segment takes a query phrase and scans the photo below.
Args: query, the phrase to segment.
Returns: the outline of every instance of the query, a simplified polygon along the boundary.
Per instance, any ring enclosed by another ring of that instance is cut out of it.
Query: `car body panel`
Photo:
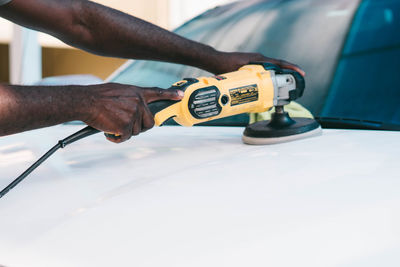
[[[0,263],[9,266],[253,266],[381,266],[383,259],[386,266],[397,266],[400,262],[398,254],[400,247],[400,194],[400,174],[397,155],[400,150],[400,132],[345,130],[324,130],[322,136],[269,146],[247,146],[240,141],[243,128],[227,127],[195,127],[189,128],[168,126],[154,129],[120,145],[110,144],[100,134],[83,140],[58,152],[29,177],[0,201]],[[60,138],[77,130],[83,126],[64,125],[29,132],[0,139],[0,163],[2,167],[0,186],[6,185]]]

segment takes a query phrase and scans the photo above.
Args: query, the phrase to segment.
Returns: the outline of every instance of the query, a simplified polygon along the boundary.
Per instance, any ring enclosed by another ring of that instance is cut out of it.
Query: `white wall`
[[[37,32],[21,27],[17,25],[13,25],[13,38],[10,44],[10,79],[11,83],[15,84],[30,85],[34,84],[40,81],[42,77],[42,59],[41,48],[38,42],[38,36]]]
[[[211,8],[213,8],[219,5],[225,4],[234,1],[232,0],[169,0],[170,2],[169,9],[170,7],[170,19],[169,23],[170,25],[170,29],[174,29],[183,23],[197,15]]]

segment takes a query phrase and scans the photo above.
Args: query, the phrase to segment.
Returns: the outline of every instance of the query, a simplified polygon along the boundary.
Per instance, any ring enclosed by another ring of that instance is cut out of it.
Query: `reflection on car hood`
[[[4,198],[0,200],[0,265],[13,266],[223,266],[371,266],[399,265],[400,226],[400,183],[397,153],[400,149],[399,132],[340,130],[325,130],[322,136],[271,146],[248,146],[241,143],[242,128],[194,127],[162,127],[150,131],[121,145],[110,144],[100,135],[90,137],[59,152]],[[33,131],[0,139],[0,186],[3,187],[27,167],[59,139],[77,130],[82,126],[58,126],[52,128]]]

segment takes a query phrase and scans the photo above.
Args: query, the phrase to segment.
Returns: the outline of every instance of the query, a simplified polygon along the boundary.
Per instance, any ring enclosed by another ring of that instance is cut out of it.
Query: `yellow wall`
[[[43,48],[43,77],[74,74],[92,74],[101,78],[105,79],[127,60],[102,57],[94,55],[75,49],[66,46],[64,47],[49,47]],[[162,27],[168,28],[168,1],[164,0],[134,0],[125,1],[119,0],[97,0],[94,2],[98,2],[107,6],[118,9],[122,11],[156,24]]]
[[[9,64],[8,49],[8,45],[4,44],[0,44],[0,82],[8,82],[9,80],[9,67],[8,69]]]
[[[92,74],[100,78],[105,79],[120,66],[126,61],[124,59],[108,58],[97,56],[77,49],[61,48],[43,48],[42,51],[43,77],[77,74]]]

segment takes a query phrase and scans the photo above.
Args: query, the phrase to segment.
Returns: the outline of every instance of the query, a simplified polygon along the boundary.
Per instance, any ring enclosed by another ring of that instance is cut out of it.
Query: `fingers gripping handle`
[[[161,101],[156,101],[148,104],[150,111],[153,115],[155,120],[155,124],[156,126],[160,126],[167,120],[172,117],[176,116],[175,112],[176,112],[177,107],[176,103],[180,102],[179,100],[175,101],[176,100],[159,100]],[[106,133],[104,134],[109,138],[115,139],[119,139],[121,137],[120,136],[114,134]]]

